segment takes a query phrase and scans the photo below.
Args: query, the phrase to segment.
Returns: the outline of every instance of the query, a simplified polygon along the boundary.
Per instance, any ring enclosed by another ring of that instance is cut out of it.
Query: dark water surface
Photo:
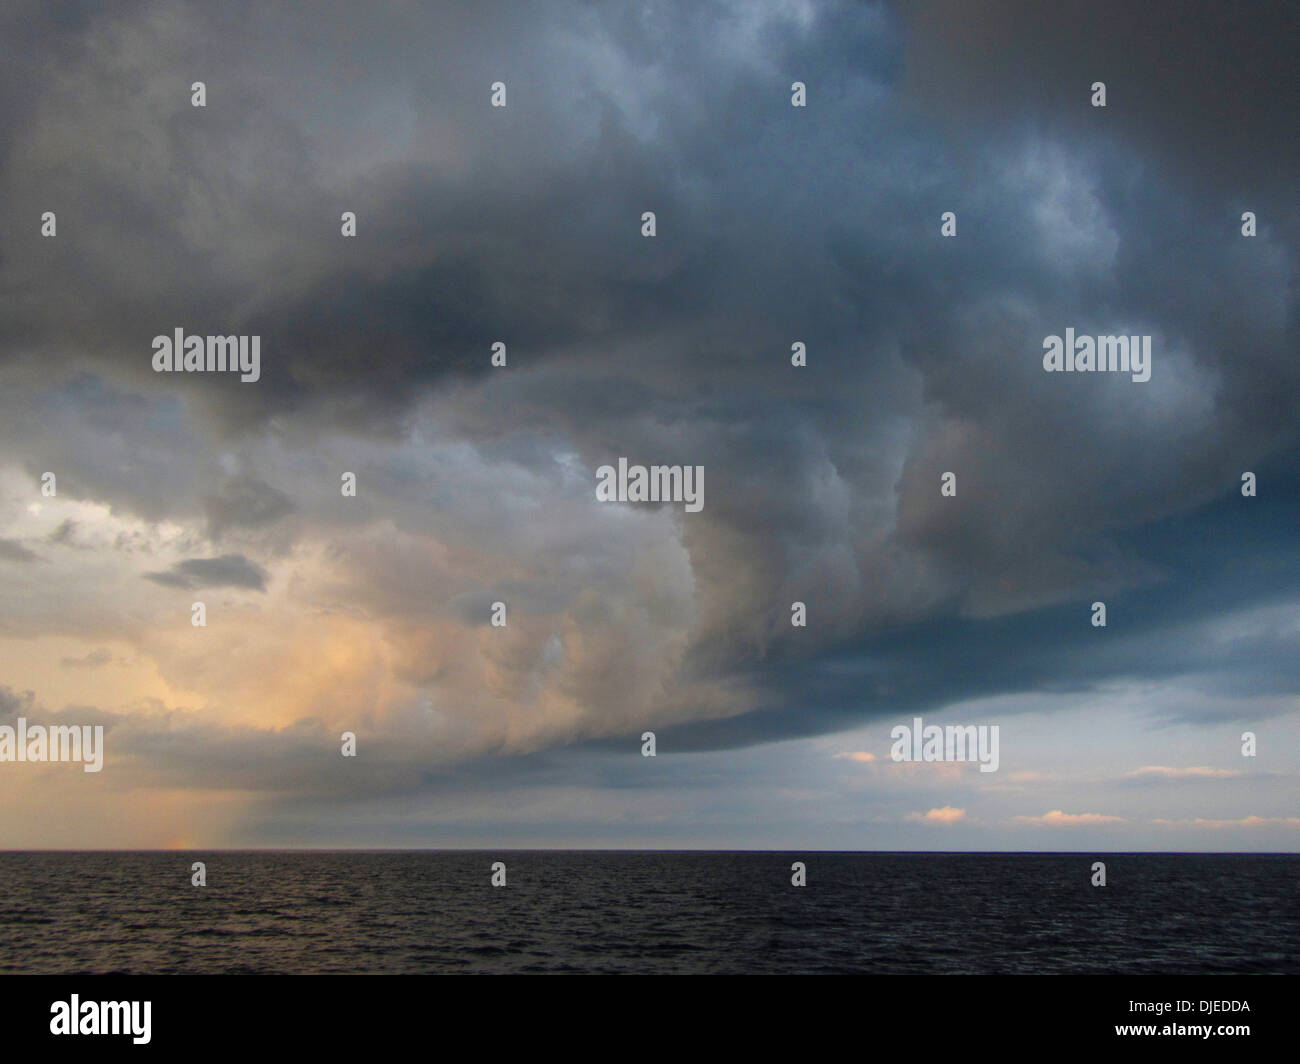
[[[0,973],[415,973],[448,972],[734,973],[1300,973],[1300,855],[1082,854],[933,854],[421,851],[413,852],[0,853]],[[507,886],[490,886],[490,865],[498,859],[507,863]],[[1105,860],[1109,886],[1090,886],[1091,863]],[[208,887],[189,885],[194,860],[206,862]],[[806,862],[808,886],[791,887],[791,863]]]

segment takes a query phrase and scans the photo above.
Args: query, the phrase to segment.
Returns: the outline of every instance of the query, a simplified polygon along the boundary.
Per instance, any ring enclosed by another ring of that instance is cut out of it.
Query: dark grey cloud
[[[239,587],[262,591],[266,589],[267,573],[260,567],[239,554],[229,554],[218,557],[210,558],[188,559],[178,563],[169,570],[144,574],[147,579],[164,586],[191,589],[206,587]]]
[[[28,563],[40,561],[41,557],[15,540],[11,539],[0,539],[0,560],[21,563]]]
[[[228,478],[221,486],[219,492],[204,499],[204,505],[208,520],[209,535],[215,540],[230,528],[259,528],[273,523],[294,510],[293,502],[284,492],[250,475]]]
[[[363,447],[412,448],[422,432],[561,490],[560,452],[585,471],[615,459],[705,465],[707,509],[681,524],[695,614],[689,621],[608,603],[633,550],[557,536],[560,556],[472,591],[428,575],[425,555],[405,547],[369,554],[364,607],[393,622],[445,612],[475,618],[496,593],[544,613],[592,596],[582,615],[636,643],[687,625],[684,673],[767,692],[749,717],[688,725],[682,742],[718,746],[829,729],[854,719],[984,694],[1196,672],[1207,658],[1184,640],[1186,621],[1273,600],[1296,527],[1279,497],[1293,491],[1300,396],[1295,306],[1294,7],[1040,5],[1007,2],[813,5],[813,16],[721,3],[620,11],[579,4],[453,12],[408,4],[371,17],[339,3],[302,15],[289,5],[175,5],[10,13],[13,101],[1,127],[2,283],[19,297],[0,332],[0,363],[11,381],[0,436],[31,475],[58,468],[61,493],[122,507],[149,520],[199,518],[229,548],[332,527],[338,470],[295,482],[290,459],[327,443],[371,457],[357,511],[472,548],[491,537],[470,518],[475,483],[438,485]],[[1068,328],[1155,336],[1152,382],[1054,377],[1041,372],[1041,338]],[[259,383],[149,372],[150,337],[175,328],[263,336]],[[1296,691],[1288,645],[1252,637],[1217,661],[1213,683]],[[265,587],[265,573],[244,554],[224,554],[148,575],[161,585]],[[1103,595],[1145,626],[1101,650],[1076,626],[1081,606]],[[1189,569],[1189,530],[1244,503],[1243,520],[1205,526],[1217,545]],[[1275,578],[1240,578],[1241,538],[1255,535]],[[1242,501],[1236,486],[1243,469],[1276,470],[1264,497]],[[521,549],[561,523],[540,505],[537,530],[511,521]],[[615,664],[581,694],[616,699]],[[35,218],[57,208],[61,236],[41,241]],[[1260,237],[1239,236],[1240,210],[1259,211]],[[490,343],[509,344],[510,369],[488,368]],[[1107,110],[1086,106],[1092,80],[1108,82]],[[959,238],[938,237],[939,213],[958,211]],[[792,600],[810,603],[810,628],[789,627]],[[209,107],[189,107],[188,83],[208,81]],[[487,107],[489,83],[508,83],[508,109]],[[808,82],[808,110],[788,106],[792,80]],[[339,237],[340,211],[358,211],[358,238]],[[958,498],[938,496],[939,473],[958,473]],[[639,237],[641,211],[657,211],[659,237]],[[808,343],[808,369],[789,367],[792,341]]]
[[[1272,219],[1295,235],[1294,175],[1300,168],[1300,149],[1294,135],[1294,107],[1300,83],[1290,44],[1300,33],[1300,10],[1285,0],[1265,0],[1246,6],[1191,0],[1176,5],[1127,3],[1122,0],[1064,0],[1047,6],[1030,0],[994,0],[974,6],[958,0],[904,0],[896,5],[908,37],[905,83],[912,94],[975,137],[997,128],[1024,122],[1068,131],[1072,137],[1116,137],[1145,164],[1155,163],[1186,187],[1209,185],[1216,194],[1261,200],[1282,211]],[[1105,111],[1087,105],[1093,82],[1104,81],[1109,95]]]
[[[66,519],[49,535],[48,542],[61,545],[72,545],[78,523],[70,519]]]
[[[15,716],[24,714],[34,705],[35,694],[31,691],[16,691],[7,685],[0,685],[0,715],[9,716]]]

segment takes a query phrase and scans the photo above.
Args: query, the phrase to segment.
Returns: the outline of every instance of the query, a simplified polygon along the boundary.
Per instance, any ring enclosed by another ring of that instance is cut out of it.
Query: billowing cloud
[[[12,297],[0,331],[0,677],[52,707],[92,703],[120,717],[140,777],[240,794],[437,795],[447,765],[503,781],[529,758],[557,757],[556,788],[655,729],[664,761],[792,743],[983,699],[1078,697],[1051,740],[1002,750],[1009,781],[1066,787],[1067,772],[1037,762],[1092,736],[1093,700],[1131,691],[1128,735],[1149,727],[1216,735],[1214,748],[1180,751],[1189,766],[1235,758],[1242,730],[1287,727],[1300,691],[1296,475],[1300,475],[1293,121],[1285,91],[1295,12],[1196,10],[1161,29],[1172,45],[1146,54],[1154,16],[1117,3],[1059,5],[1059,19],[1009,0],[976,17],[959,4],[682,3],[631,12],[584,5],[445,7],[170,3],[62,9],[24,0],[0,16],[11,60],[0,74],[0,194],[6,202],[0,282]],[[705,466],[705,510],[596,502],[594,470],[616,460]],[[1151,335],[1152,379],[1043,373],[1042,338],[1065,331]],[[175,331],[261,337],[261,378],[152,371],[151,339]],[[1262,769],[1140,769],[1133,779],[1218,787],[1297,767],[1289,753]],[[885,766],[842,776],[980,786],[970,766]],[[377,778],[344,777],[333,748],[345,728],[361,735]],[[176,590],[208,589],[206,631],[194,631]],[[872,765],[863,747],[837,741],[832,757]],[[1095,796],[1075,790],[1040,798],[1073,809]],[[1094,79],[1111,90],[1104,113],[1086,103]],[[794,78],[807,82],[809,107],[789,106]],[[191,107],[189,84],[206,79],[207,107]],[[958,237],[939,236],[944,210],[958,214]],[[783,780],[784,794],[821,793],[806,780]],[[491,108],[489,85],[501,78],[509,106]],[[619,761],[608,788],[641,780]],[[1108,628],[1088,623],[1096,600],[1107,602]],[[1258,214],[1258,236],[1240,235],[1244,210]],[[58,236],[41,236],[42,212],[56,212]],[[340,234],[342,212],[357,213],[357,236]]]

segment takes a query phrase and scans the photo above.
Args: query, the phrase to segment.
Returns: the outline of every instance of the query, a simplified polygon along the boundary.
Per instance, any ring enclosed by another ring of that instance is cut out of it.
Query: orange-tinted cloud
[[[1059,810],[1053,810],[1041,816],[1018,816],[1013,818],[1018,822],[1043,825],[1056,826],[1094,825],[1125,822],[1123,817],[1093,813],[1069,814]]]
[[[910,819],[918,819],[932,823],[951,824],[964,820],[967,814],[964,809],[948,806],[934,808],[923,814],[916,813],[911,815]]]

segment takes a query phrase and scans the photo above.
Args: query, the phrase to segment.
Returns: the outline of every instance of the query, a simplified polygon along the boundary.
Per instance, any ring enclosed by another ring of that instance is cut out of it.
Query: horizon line
[[[298,853],[615,853],[748,854],[895,855],[1071,855],[1146,856],[1162,855],[1229,856],[1300,856],[1300,850],[1113,850],[1091,849],[1063,850],[949,850],[825,849],[751,848],[533,847],[508,846],[490,847],[333,847],[290,846],[284,847],[86,848],[0,848],[0,856],[14,854],[65,854]]]

